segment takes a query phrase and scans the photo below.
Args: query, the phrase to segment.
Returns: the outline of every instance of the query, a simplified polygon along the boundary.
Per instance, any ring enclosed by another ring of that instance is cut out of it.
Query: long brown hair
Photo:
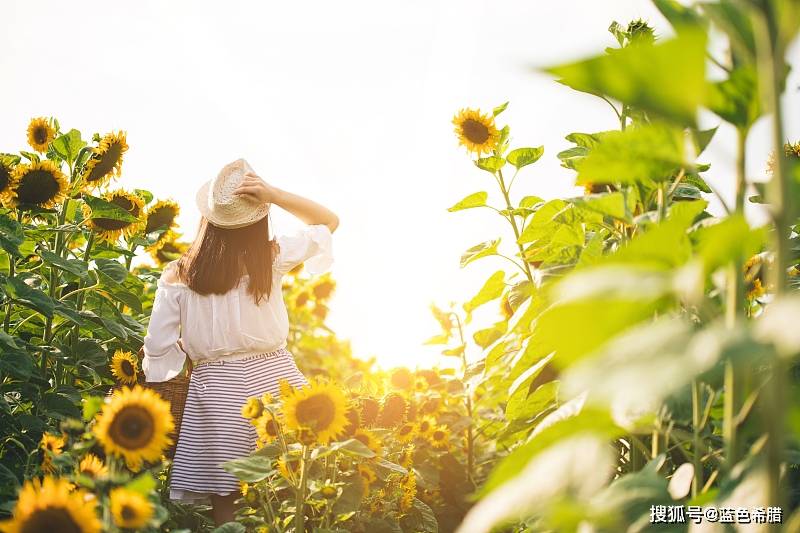
[[[264,296],[269,298],[273,280],[273,271],[272,267],[277,246],[274,240],[269,239],[268,216],[259,221],[244,227],[232,229],[214,226],[204,217],[201,222],[197,237],[189,249],[177,262],[177,275],[188,287],[200,294],[224,294],[239,284],[242,276],[247,273],[249,277],[248,291],[257,305]]]

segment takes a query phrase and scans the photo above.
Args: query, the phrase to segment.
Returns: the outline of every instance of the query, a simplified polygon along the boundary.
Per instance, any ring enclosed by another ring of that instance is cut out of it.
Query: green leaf
[[[508,321],[501,321],[496,323],[491,327],[479,330],[473,334],[473,338],[476,344],[482,348],[486,348],[504,335],[507,331]]]
[[[490,157],[480,158],[475,161],[475,165],[479,168],[488,172],[494,173],[501,169],[505,165],[506,161],[504,158],[495,156],[488,156]]]
[[[477,294],[469,301],[463,305],[464,310],[469,313],[482,305],[500,297],[505,287],[505,271],[498,270],[488,278]]]
[[[515,149],[508,153],[506,160],[518,169],[520,169],[528,165],[535,163],[543,154],[544,150],[543,146],[533,148],[521,148]]]
[[[718,129],[718,126],[713,128],[705,130],[700,130],[692,129],[691,131],[698,157],[704,151],[714,136]],[[710,190],[703,192],[711,192]]]
[[[75,129],[71,129],[68,133],[61,135],[52,142],[52,147],[60,157],[69,163],[73,163],[81,148],[82,148],[88,144],[81,139],[81,135],[79,131]]]
[[[54,301],[45,293],[26,284],[24,280],[18,277],[6,278],[4,286],[8,295],[16,301],[37,311],[49,318],[53,317],[54,305]]]
[[[413,504],[414,509],[421,514],[421,531],[425,533],[438,533],[439,529],[435,514],[430,507],[419,499],[415,498]]]
[[[34,366],[31,355],[23,351],[16,349],[10,349],[4,348],[0,357],[0,370],[8,375],[12,376],[19,379],[26,380],[33,374]],[[3,332],[3,335],[10,339],[12,338]]]
[[[757,75],[754,67],[750,66],[737,67],[731,72],[728,79],[710,84],[707,99],[707,107],[721,118],[739,128],[748,129],[760,117],[763,112],[757,86]]]
[[[481,258],[498,254],[497,249],[500,242],[500,238],[493,240],[484,242],[474,246],[463,253],[459,264],[463,268],[474,261]]]
[[[520,200],[519,205],[520,208],[532,209],[537,205],[544,202],[543,198],[536,196],[525,196]]]
[[[252,483],[260,481],[266,478],[273,470],[271,458],[255,455],[250,456],[225,462],[221,465],[226,471],[235,476],[240,480],[245,482]]]
[[[625,198],[622,192],[617,191],[612,193],[601,193],[588,195],[578,198],[572,200],[575,204],[592,210],[619,220],[630,221],[630,216],[626,209]]]
[[[575,162],[575,168],[578,172],[577,181],[579,185],[602,183],[648,183],[670,179],[681,167],[691,168],[692,164],[688,159],[685,149],[685,140],[682,130],[661,125],[652,124],[624,130],[606,133],[599,144],[585,157]]]
[[[245,533],[246,531],[245,526],[237,522],[228,522],[214,529],[213,529],[211,533]]]
[[[40,247],[37,253],[47,262],[56,266],[63,270],[71,273],[79,277],[84,278],[88,278],[88,264],[84,261],[77,259],[65,259],[58,255],[48,251]]]
[[[506,102],[498,106],[493,109],[493,116],[497,116],[502,113],[506,109],[509,104],[508,100]]]
[[[126,489],[136,492],[148,498],[155,490],[157,485],[155,478],[149,472],[145,472],[132,480],[125,485]]]
[[[695,125],[697,107],[705,100],[705,59],[706,39],[705,32],[686,30],[673,39],[652,45],[629,46],[623,49],[582,61],[549,68],[548,72],[558,77],[560,82],[582,92],[605,95],[642,110],[656,114],[684,125]]]
[[[95,263],[100,271],[104,274],[108,276],[114,281],[121,284],[128,276],[128,271],[124,265],[118,261],[113,259],[101,259],[95,259]]]
[[[704,265],[706,272],[710,273],[734,260],[744,261],[759,251],[766,238],[766,228],[751,229],[742,215],[733,215],[716,224],[701,228],[694,233],[693,237],[697,242],[698,253]]]
[[[707,22],[703,18],[693,7],[686,7],[676,0],[653,0],[655,5],[678,33],[688,30],[693,31],[697,28],[703,29],[707,26]]]
[[[105,219],[128,222],[134,222],[138,220],[123,208],[113,203],[106,200],[88,195],[84,195],[83,199],[89,206],[91,210],[91,219]]]
[[[703,11],[717,27],[728,35],[736,63],[751,63],[755,62],[756,52],[755,35],[750,14],[730,0],[721,0],[714,3],[709,2],[703,3]]]
[[[488,193],[483,191],[469,195],[448,209],[449,212],[453,212],[473,208],[486,206],[486,201],[488,197]]]
[[[19,246],[25,239],[23,228],[16,220],[4,213],[0,213],[0,245],[5,251],[14,256],[20,256]]]
[[[88,396],[83,399],[82,412],[83,420],[88,422],[90,420],[100,411],[104,403],[103,397],[97,396]]]

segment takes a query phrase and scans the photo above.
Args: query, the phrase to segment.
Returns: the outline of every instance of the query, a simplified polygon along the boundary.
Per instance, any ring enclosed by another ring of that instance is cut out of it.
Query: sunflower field
[[[455,137],[486,186],[450,206],[451,216],[500,217],[508,232],[464,251],[460,264],[495,261],[498,269],[458,305],[432,308],[430,345],[441,346],[442,363],[429,368],[380,370],[373,360],[359,360],[325,323],[336,284],[330,274],[310,278],[299,265],[282,280],[291,326],[288,345],[310,384],[297,390],[282,382],[279,395],[250,398],[240,411],[259,435],[254,453],[223,465],[242,482],[235,522],[214,525],[207,505],[180,505],[169,501],[170,452],[176,429],[169,402],[144,383],[139,354],[161,268],[188,249],[176,226],[179,205],[135,187],[121,188],[123,163],[128,147],[124,131],[85,137],[52,118],[31,119],[26,138],[31,151],[0,154],[0,290],[3,328],[0,338],[0,532],[172,531],[426,533],[688,531],[800,531],[800,200],[800,139],[785,138],[783,102],[789,65],[785,53],[800,28],[798,0],[723,0],[687,6],[674,0],[653,0],[674,29],[674,36],[659,38],[645,20],[610,24],[614,45],[589,58],[544,69],[568,89],[602,99],[618,127],[604,132],[564,132],[571,146],[555,155],[585,191],[576,197],[543,199],[519,189],[535,187],[535,163],[546,154],[543,146],[513,145],[506,103],[487,111],[464,107],[453,119]],[[732,194],[714,187],[702,155],[722,123],[734,130]],[[747,180],[747,139],[755,122],[769,120],[772,152],[763,154],[764,179]],[[744,216],[749,204],[758,204],[768,222],[755,226]],[[475,327],[474,311],[495,304],[495,319]],[[709,45],[711,39],[725,40],[724,53]]]

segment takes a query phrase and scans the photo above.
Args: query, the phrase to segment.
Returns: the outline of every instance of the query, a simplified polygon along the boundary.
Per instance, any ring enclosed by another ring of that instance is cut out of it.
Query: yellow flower
[[[297,479],[300,472],[300,465],[301,467],[300,459],[296,454],[292,454],[288,457],[280,457],[277,462],[278,470],[281,476],[292,484]]]
[[[482,114],[478,109],[462,109],[454,118],[452,122],[455,126],[455,132],[460,144],[466,147],[468,151],[473,152],[479,156],[484,153],[489,153],[497,146],[500,135],[495,125],[494,118],[486,114]]]
[[[450,434],[449,429],[444,426],[440,425],[435,428],[429,433],[428,437],[428,441],[432,444],[434,448],[444,448],[448,447],[449,443],[449,438]]]
[[[404,443],[410,442],[416,436],[417,432],[417,426],[413,423],[407,422],[402,425],[395,433],[395,437],[399,442]]]
[[[312,290],[315,298],[320,300],[324,300],[328,298],[331,294],[335,288],[335,284],[328,276],[320,281],[314,286]]]
[[[257,418],[262,415],[263,409],[263,405],[260,399],[255,397],[250,397],[247,401],[241,408],[241,413],[243,417],[249,419],[253,419]]]
[[[376,399],[369,397],[364,397],[360,399],[360,418],[364,427],[371,427],[376,423],[380,412],[381,405]]]
[[[62,436],[45,433],[42,436],[40,443],[40,447],[43,451],[43,456],[42,469],[46,472],[50,473],[54,472],[55,468],[52,462],[52,456],[60,455],[66,443],[66,439]]]
[[[425,415],[435,415],[442,409],[443,403],[440,396],[431,396],[423,401],[421,405],[419,410],[420,414]]]
[[[78,473],[93,479],[106,475],[108,473],[108,469],[101,459],[92,453],[88,453],[81,461],[78,468]]]
[[[276,401],[272,394],[268,392],[262,395],[261,400],[263,405],[270,405],[274,403]]]
[[[99,187],[105,184],[113,177],[119,177],[121,173],[121,168],[123,160],[123,156],[128,149],[125,132],[114,133],[112,132],[103,137],[100,142],[99,146],[92,148],[92,155],[86,163],[82,176],[85,184],[90,188],[94,188]]]
[[[158,265],[161,266],[178,259],[189,249],[189,243],[172,239],[168,241],[161,241],[152,256]]]
[[[0,526],[5,533],[54,533],[58,532],[97,533],[101,532],[101,523],[96,513],[96,500],[87,498],[87,494],[81,490],[71,490],[71,485],[66,479],[58,479],[47,476],[41,481],[34,479],[24,483],[13,511],[13,518]]]
[[[164,200],[160,200],[147,210],[146,224],[144,232],[148,234],[157,230],[163,229],[167,230],[159,237],[158,242],[167,242],[170,240],[168,234],[175,226],[177,217],[180,212],[180,207],[175,201],[168,199]]]
[[[412,508],[417,491],[416,490],[416,478],[413,470],[409,470],[408,474],[402,485],[403,493],[400,500],[400,511],[407,512]]]
[[[399,460],[399,464],[405,468],[409,469],[413,464],[414,452],[415,448],[414,444],[410,444],[404,448],[400,456]]]
[[[13,166],[11,160],[4,157],[0,156],[0,207],[11,207],[13,204],[13,200],[14,196],[12,188],[12,184]]]
[[[394,388],[402,390],[410,390],[414,384],[413,376],[410,370],[404,367],[400,367],[393,371],[390,377],[390,383]]]
[[[112,192],[108,192],[102,195],[103,199],[120,207],[137,220],[127,221],[92,216],[92,211],[88,204],[83,204],[83,216],[88,222],[88,226],[93,230],[99,240],[114,243],[123,234],[127,239],[140,231],[144,223],[142,216],[145,202],[137,195],[121,189]]]
[[[135,471],[140,468],[143,461],[156,461],[161,457],[162,453],[173,442],[169,435],[175,429],[169,403],[165,401],[153,390],[136,385],[132,389],[127,387],[116,391],[109,402],[104,405],[95,425],[95,434],[107,453],[124,458],[129,468]]]
[[[371,450],[377,455],[380,455],[382,451],[382,446],[380,441],[371,431],[364,429],[358,429],[353,436],[353,438],[361,442]]]
[[[753,300],[751,299],[756,299],[762,296],[766,293],[766,289],[763,287],[760,279],[756,278],[753,282],[753,286],[747,293],[747,298]]]
[[[403,423],[406,419],[408,407],[406,400],[402,395],[395,393],[390,393],[383,399],[383,403],[379,417],[378,424],[383,427],[396,427]]]
[[[45,208],[50,208],[61,202],[66,198],[69,185],[67,178],[54,162],[45,160],[45,161],[17,165],[14,169],[11,176],[11,188],[14,195],[11,202],[14,206],[25,205],[33,205]]]
[[[314,432],[317,442],[327,444],[344,430],[348,422],[346,415],[346,399],[340,387],[330,383],[317,380],[302,388],[293,392],[283,399],[283,410],[286,426],[294,430],[309,429]]]
[[[111,365],[111,371],[114,376],[120,383],[133,385],[137,382],[138,366],[138,358],[131,352],[121,350],[117,350],[112,358]]]
[[[145,527],[151,519],[153,515],[153,506],[146,497],[139,493],[122,487],[118,487],[110,490],[110,503],[112,515],[115,523],[119,528],[140,529]]]
[[[284,378],[279,380],[279,398],[283,399],[293,394],[295,389],[289,382],[289,381]]]
[[[426,416],[421,419],[417,427],[419,435],[424,437],[428,435],[436,426],[436,421],[433,417]]]
[[[267,410],[265,410],[261,416],[252,421],[252,422],[256,428],[258,436],[263,442],[267,443],[271,442],[277,438],[279,434],[279,421],[275,419],[272,413]]]
[[[337,487],[330,485],[325,485],[320,489],[320,493],[324,499],[335,499],[338,495],[338,491]]]
[[[54,140],[56,133],[55,129],[49,120],[43,117],[31,119],[27,131],[28,144],[37,152],[43,153],[47,151],[49,144]]]
[[[377,476],[374,470],[370,466],[363,464],[358,464],[358,472],[365,484],[365,485],[369,485],[373,483],[377,480]]]

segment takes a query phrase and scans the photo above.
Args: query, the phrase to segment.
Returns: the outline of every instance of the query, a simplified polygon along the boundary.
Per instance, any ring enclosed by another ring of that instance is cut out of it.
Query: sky
[[[0,6],[0,68],[5,105],[0,107],[0,152],[25,150],[25,129],[32,116],[56,116],[64,129],[76,128],[88,135],[126,130],[129,147],[119,186],[150,189],[158,198],[170,197],[182,204],[180,223],[187,239],[194,236],[199,217],[193,201],[196,189],[228,162],[243,156],[263,178],[278,187],[313,199],[335,210],[342,222],[334,235],[334,276],[338,284],[328,324],[343,338],[350,339],[357,357],[375,356],[382,367],[441,365],[440,349],[421,344],[438,331],[428,305],[459,305],[473,296],[491,273],[508,265],[491,257],[459,269],[460,253],[479,242],[502,236],[505,247],[514,241],[505,223],[488,209],[449,213],[445,209],[470,193],[486,189],[497,206],[499,202],[491,177],[474,167],[453,135],[452,116],[463,106],[486,110],[510,100],[498,123],[511,125],[512,147],[545,145],[544,157],[517,177],[512,196],[537,195],[547,199],[577,195],[572,172],[560,167],[556,154],[570,145],[563,137],[572,132],[593,132],[616,128],[618,120],[604,102],[564,87],[536,69],[592,55],[615,43],[606,29],[613,19],[623,24],[640,17],[650,22],[663,39],[669,36],[668,24],[646,0],[479,1],[473,0],[339,1],[335,2],[193,1],[83,2],[4,0]],[[707,178],[728,199],[732,198],[735,133],[723,125],[702,160],[713,164]],[[748,141],[748,178],[763,181],[769,143],[767,118],[755,125]],[[786,98],[787,137],[800,139],[800,77],[792,73]],[[302,223],[276,208],[271,217],[275,233],[293,233]],[[469,329],[486,326],[500,317],[494,302],[477,312]],[[713,127],[721,121],[707,114],[700,117],[704,126]],[[796,42],[789,53],[796,65],[800,56]],[[764,219],[754,208],[749,214],[755,224]]]

